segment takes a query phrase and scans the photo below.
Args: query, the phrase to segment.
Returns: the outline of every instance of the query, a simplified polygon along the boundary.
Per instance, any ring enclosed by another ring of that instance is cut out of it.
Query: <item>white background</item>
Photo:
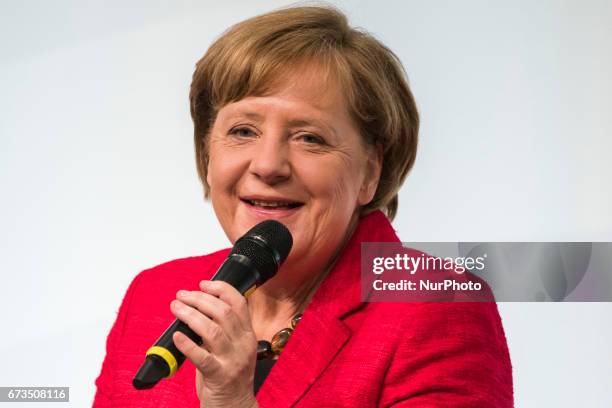
[[[193,67],[214,38],[233,23],[283,5],[284,1],[164,1],[11,1],[0,4],[0,264],[0,322],[2,326],[0,386],[71,386],[71,407],[90,406],[103,356],[105,339],[128,284],[138,271],[171,259],[210,252],[228,245],[209,204],[204,203],[194,164],[187,94]],[[612,115],[612,3],[608,1],[532,1],[494,2],[484,1],[361,1],[339,2],[354,24],[366,28],[393,49],[405,64],[422,116],[418,162],[401,192],[399,215],[394,224],[403,241],[612,241],[612,163]],[[514,368],[517,407],[612,407],[611,304],[506,304],[500,304]]]

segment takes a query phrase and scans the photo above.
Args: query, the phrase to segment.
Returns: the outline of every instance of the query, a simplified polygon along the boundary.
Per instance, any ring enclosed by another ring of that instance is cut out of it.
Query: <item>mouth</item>
[[[252,207],[268,210],[283,210],[294,209],[300,207],[305,204],[301,202],[282,199],[274,199],[252,198],[247,197],[245,198],[240,198],[242,202]]]

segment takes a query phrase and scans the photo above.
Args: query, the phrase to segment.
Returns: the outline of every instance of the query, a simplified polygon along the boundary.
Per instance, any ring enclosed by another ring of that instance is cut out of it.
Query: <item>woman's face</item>
[[[210,135],[208,172],[207,179],[215,212],[227,236],[233,242],[256,224],[267,219],[277,220],[287,226],[292,233],[294,245],[286,264],[290,268],[318,268],[310,272],[320,271],[339,248],[352,222],[357,221],[358,207],[371,201],[375,192],[380,172],[380,161],[374,150],[365,148],[348,112],[346,103],[338,84],[324,82],[316,70],[307,70],[291,76],[269,96],[248,97],[220,108]]]

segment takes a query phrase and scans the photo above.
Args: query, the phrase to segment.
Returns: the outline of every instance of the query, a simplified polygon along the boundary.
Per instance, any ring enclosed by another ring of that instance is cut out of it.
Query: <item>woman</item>
[[[294,247],[277,275],[246,299],[226,283],[208,281],[227,255],[227,251],[169,262],[139,274],[129,288],[107,342],[107,354],[99,379],[94,406],[269,407],[369,406],[396,407],[449,406],[512,406],[512,384],[510,362],[502,327],[495,303],[365,303],[360,300],[359,263],[361,242],[400,242],[389,222],[397,212],[397,193],[415,158],[419,116],[400,63],[391,51],[369,35],[351,28],[344,15],[332,8],[296,7],[265,14],[237,24],[217,40],[196,66],[190,94],[198,169],[206,194],[210,198],[219,222],[232,243],[260,221],[274,218],[287,226],[293,235]],[[175,317],[185,322],[204,339],[202,348],[178,332],[172,339],[188,360],[175,376],[146,391],[134,391],[130,382],[143,360],[143,354]],[[269,354],[269,374],[262,363],[257,369],[258,382],[265,380],[259,389],[254,389],[258,340],[278,340],[277,332],[295,326],[284,349],[282,344]]]

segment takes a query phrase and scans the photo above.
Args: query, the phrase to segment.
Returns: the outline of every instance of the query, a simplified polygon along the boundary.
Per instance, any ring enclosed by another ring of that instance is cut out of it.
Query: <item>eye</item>
[[[254,136],[255,134],[250,128],[246,127],[242,126],[244,127],[238,127],[231,129],[229,133],[236,136],[244,138],[248,138]]]
[[[321,137],[317,135],[309,133],[307,133],[299,135],[299,139],[308,144],[321,145],[322,145],[326,144],[325,140]]]

